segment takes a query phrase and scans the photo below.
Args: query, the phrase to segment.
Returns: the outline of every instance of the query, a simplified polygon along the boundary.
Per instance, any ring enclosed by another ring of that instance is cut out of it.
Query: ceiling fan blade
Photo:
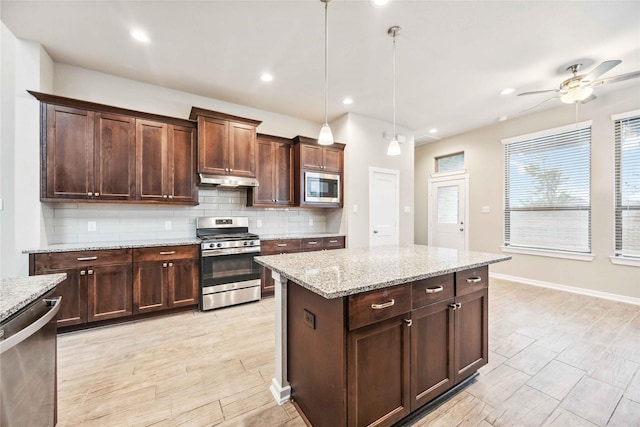
[[[622,81],[640,77],[640,71],[636,71],[634,72],[628,73],[599,80],[594,81],[585,85],[588,87],[595,87],[614,83]]]
[[[585,82],[586,83],[595,81],[599,77],[607,72],[622,62],[621,60],[612,60],[608,61],[604,61],[594,69],[582,78],[581,82]]]
[[[520,111],[520,113],[523,113],[531,110],[549,101],[554,99],[558,99],[561,95],[557,95],[543,101],[536,104],[532,106]]]
[[[597,97],[595,95],[591,94],[590,96],[579,102],[582,104],[584,104],[592,101],[596,99]]]
[[[535,91],[520,93],[516,95],[518,96],[529,95],[545,93],[554,92],[558,92],[561,90],[559,89],[550,89],[552,90],[547,90]]]

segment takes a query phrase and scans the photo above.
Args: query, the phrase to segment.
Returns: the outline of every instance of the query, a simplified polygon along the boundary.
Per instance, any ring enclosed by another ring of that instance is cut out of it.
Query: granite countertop
[[[511,256],[479,252],[459,251],[454,249],[417,245],[385,246],[368,248],[340,249],[318,252],[308,252],[257,257],[256,262],[277,272],[286,278],[328,299],[341,297],[459,271],[508,260]]]
[[[342,233],[325,233],[291,233],[275,234],[259,235],[261,240],[268,240],[291,239],[319,238],[330,237],[342,237],[346,236]]]
[[[52,289],[58,284],[65,280],[67,276],[65,272],[60,274],[40,275],[21,278],[9,279],[3,279],[0,283],[0,323],[43,295]]]
[[[140,240],[130,241],[104,242],[86,243],[52,244],[38,248],[23,250],[22,254],[30,254],[60,252],[81,251],[111,249],[125,249],[146,247],[169,246],[194,245],[198,245],[202,242],[197,238],[183,238],[179,239]]]

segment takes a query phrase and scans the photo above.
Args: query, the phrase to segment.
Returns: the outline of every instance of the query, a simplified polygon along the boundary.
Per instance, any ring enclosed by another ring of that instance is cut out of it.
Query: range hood
[[[258,181],[254,178],[233,176],[225,175],[219,175],[203,174],[199,174],[201,186],[208,186],[233,187],[258,187],[259,185]]]

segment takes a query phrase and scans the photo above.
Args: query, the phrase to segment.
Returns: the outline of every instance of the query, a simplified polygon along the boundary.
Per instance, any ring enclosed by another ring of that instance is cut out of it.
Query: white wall
[[[2,277],[14,277],[26,275],[28,268],[28,258],[20,252],[26,247],[39,246],[46,239],[44,217],[51,214],[50,209],[39,202],[39,102],[26,92],[27,89],[42,91],[53,91],[53,62],[39,44],[16,39],[2,23],[2,108],[2,196],[4,203],[2,214]]]
[[[491,268],[492,272],[530,280],[581,288],[587,291],[603,292],[640,299],[640,268],[611,264],[609,257],[613,254],[614,230],[614,127],[610,115],[640,108],[638,85],[606,94],[599,94],[595,101],[579,106],[579,121],[592,120],[592,136],[591,157],[592,249],[595,259],[591,262],[579,261],[528,255],[513,254],[512,261],[497,264]],[[465,151],[465,165],[470,177],[470,237],[469,250],[499,253],[503,240],[503,172],[504,164],[502,139],[573,123],[576,119],[574,105],[559,105],[555,108],[530,114],[460,135],[416,147],[416,175],[415,192],[416,206],[415,243],[427,244],[427,181],[429,174],[434,173],[435,157]],[[482,206],[489,206],[490,213],[482,213]]]
[[[369,245],[369,167],[374,167],[398,170],[400,174],[399,220],[400,244],[411,244],[414,240],[414,216],[413,209],[414,163],[413,132],[403,128],[398,128],[398,133],[406,136],[406,142],[401,145],[402,152],[401,156],[386,156],[388,141],[383,139],[383,132],[392,133],[392,124],[357,114],[346,114],[332,124],[336,140],[346,142],[345,155],[345,196],[341,222],[346,225],[347,247],[365,247]],[[328,223],[338,223],[337,212],[328,215]],[[353,212],[353,205],[358,205],[358,213]],[[409,212],[404,212],[404,206],[409,206]]]

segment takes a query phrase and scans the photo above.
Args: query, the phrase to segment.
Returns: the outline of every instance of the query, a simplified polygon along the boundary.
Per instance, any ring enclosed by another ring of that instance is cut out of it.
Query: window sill
[[[522,248],[518,248],[510,246],[501,246],[502,252],[548,257],[582,261],[591,262],[596,257],[592,254],[587,254],[571,253],[559,251],[536,249]]]
[[[611,263],[618,265],[622,265],[640,267],[640,259],[628,257],[620,256],[610,256],[610,259]]]

